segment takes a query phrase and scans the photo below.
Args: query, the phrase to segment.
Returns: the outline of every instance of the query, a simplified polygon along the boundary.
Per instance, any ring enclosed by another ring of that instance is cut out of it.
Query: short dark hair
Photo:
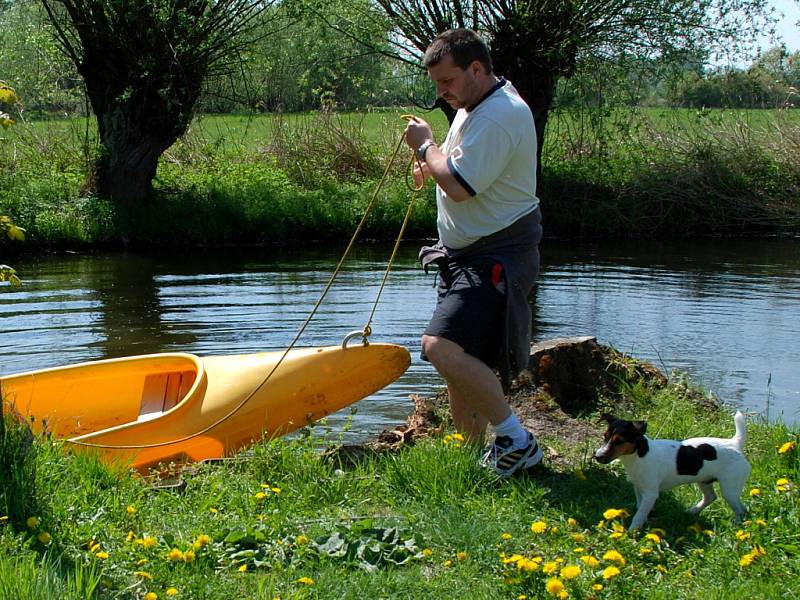
[[[456,66],[462,69],[466,69],[473,62],[477,60],[483,65],[488,73],[492,73],[492,63],[488,47],[482,39],[475,31],[465,28],[447,30],[436,36],[427,49],[424,56],[423,64],[426,68],[439,63],[447,54],[451,55]]]

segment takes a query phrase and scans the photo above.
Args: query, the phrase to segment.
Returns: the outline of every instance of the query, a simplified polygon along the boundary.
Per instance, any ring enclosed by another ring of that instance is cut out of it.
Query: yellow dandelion
[[[585,539],[585,535],[581,533],[575,533],[571,534],[572,541],[573,540],[577,542],[583,542]]]
[[[299,583],[310,586],[315,584],[315,582],[312,578],[305,576],[298,579],[297,578],[297,583]]]
[[[789,479],[785,478],[779,478],[776,482],[777,487],[778,486],[784,486],[789,484],[790,483]],[[37,523],[38,525],[38,520]]]
[[[133,531],[129,531],[126,537],[126,542],[130,542],[135,540],[136,538],[136,536],[134,532]]]
[[[147,564],[149,561],[150,560],[145,558],[137,561],[137,566],[141,566]]]
[[[136,508],[132,505],[128,505],[126,508],[126,512],[130,515],[134,515],[138,512]]]
[[[573,549],[573,553],[580,554],[584,554],[582,553],[586,552],[586,548],[584,547],[576,547]]]
[[[661,539],[657,534],[651,532],[645,535],[645,539],[649,541],[651,541],[656,544],[660,544],[662,540]]]
[[[627,517],[629,513],[624,509],[611,508],[604,511],[603,516],[605,520],[611,520],[619,518]]]
[[[183,558],[184,562],[189,563],[194,562],[194,561],[196,557],[194,550],[190,549],[184,553],[184,554]]]
[[[667,573],[668,571],[664,565],[663,564],[659,564],[655,567],[657,571],[663,574]]]
[[[609,566],[604,569],[602,573],[602,577],[607,580],[611,579],[619,575],[621,571],[617,567],[613,566]]]
[[[453,561],[448,559],[443,563],[444,568],[448,568],[452,567],[453,563]]]
[[[738,530],[735,535],[738,540],[742,541],[747,539],[750,537],[750,533],[746,532],[742,530]]]
[[[760,495],[761,494],[761,490],[758,488],[753,488],[749,491],[749,495],[752,497],[756,497]]]
[[[464,551],[461,551],[457,552],[456,557],[459,561],[465,561],[467,558],[467,553]]]
[[[204,547],[211,543],[211,537],[206,534],[200,534],[193,543],[194,547],[199,549]]]
[[[524,594],[520,594],[522,595],[517,596],[517,600],[527,600],[528,598],[528,596]]]
[[[581,572],[581,568],[576,565],[567,565],[560,570],[559,576],[566,580],[570,580],[575,578],[579,576]]]
[[[501,534],[501,538],[504,540],[509,540],[513,538],[512,534],[505,532]]]
[[[593,591],[602,591],[603,587],[603,585],[599,583],[596,583],[592,585],[591,588]]]
[[[614,550],[609,550],[604,554],[602,558],[607,561],[616,563],[620,566],[624,566],[626,563],[625,559],[618,551]]]
[[[613,532],[615,533],[611,533],[610,536],[613,539],[619,539],[623,537],[624,537],[625,533],[621,532]]]
[[[144,600],[156,600],[158,599],[158,595],[154,592],[147,592],[144,596]]]
[[[184,560],[184,553],[180,549],[176,548],[172,548],[168,554],[167,559],[174,562],[179,562]]]
[[[33,517],[29,517],[26,521],[26,524],[29,529],[34,529],[38,527],[41,521],[38,517],[32,516]]]
[[[462,443],[465,442],[465,438],[462,434],[458,433],[455,433],[451,435],[454,440]]]
[[[665,538],[667,534],[666,533],[663,529],[659,528],[654,528],[650,529],[650,533],[652,533],[659,536],[659,537],[663,539]]]
[[[553,527],[550,529],[550,533],[552,534],[556,534],[559,532],[559,528],[557,527]]]
[[[95,553],[100,550],[101,546],[100,544],[92,541],[89,546],[89,551],[93,553]]]
[[[745,567],[743,566],[748,566],[752,564],[755,558],[754,555],[750,553],[747,553],[740,557],[739,561],[739,565]]]
[[[173,587],[169,587],[165,592],[165,595],[171,597],[177,596],[179,592],[178,592],[177,588]]]
[[[273,487],[269,489],[276,494],[280,494],[282,491],[282,489],[278,487]]]
[[[647,555],[652,553],[652,548],[646,547],[644,547],[639,549],[639,551],[641,555]]]
[[[788,453],[792,451],[797,447],[797,443],[794,441],[788,441],[781,445],[777,452],[780,454],[784,454]]]
[[[568,518],[567,522],[570,527],[576,527],[579,525],[578,524],[577,520],[571,517],[569,518]]]
[[[255,493],[254,498],[257,500],[261,500],[265,498],[266,497],[266,493],[262,491]]]
[[[109,553],[104,551],[100,551],[102,552],[98,552],[94,555],[99,559],[104,560],[109,558]]]
[[[209,511],[212,514],[216,514],[219,512],[217,508],[213,507],[211,507],[210,506]]]
[[[543,521],[537,521],[532,523],[530,528],[533,533],[538,534],[545,532],[547,529],[547,523]]]
[[[425,558],[429,558],[431,557],[433,553],[432,549],[428,548],[424,548],[422,552],[423,556],[427,557]]]
[[[47,532],[42,532],[38,534],[37,538],[40,543],[44,545],[49,545],[51,541],[51,535]]]
[[[504,555],[501,556],[501,561],[503,564],[516,563],[520,561],[525,559],[525,557],[519,554],[514,554],[509,557]]]
[[[442,439],[444,445],[451,443],[453,439],[453,436],[449,434],[444,436],[443,441]]]
[[[238,567],[238,571],[241,572],[245,572],[249,569],[248,568],[247,564],[242,564],[242,565]]]
[[[599,566],[599,561],[593,556],[589,555],[580,556],[580,560],[587,566],[593,568]]]
[[[557,596],[564,590],[564,585],[559,579],[555,578],[549,578],[546,583],[545,588],[548,593],[552,595]]]
[[[5,522],[9,520],[9,516],[5,515],[1,516],[0,517],[0,522]]]
[[[526,558],[523,558],[517,562],[517,569],[532,572],[538,570],[539,566],[539,562],[535,560]]]
[[[297,545],[306,545],[309,543],[309,539],[306,535],[301,534],[296,537],[296,541]]]
[[[542,572],[548,575],[555,573],[558,569],[558,563],[556,562],[550,561],[545,563],[542,568]]]
[[[767,553],[766,552],[764,548],[760,546],[755,546],[755,547],[752,551],[753,555],[756,556],[763,556]]]
[[[762,527],[765,527],[769,524],[763,519],[758,518],[755,522],[758,525]]]
[[[152,580],[153,576],[148,572],[144,571],[136,571],[135,570],[134,575],[140,578],[148,580]]]

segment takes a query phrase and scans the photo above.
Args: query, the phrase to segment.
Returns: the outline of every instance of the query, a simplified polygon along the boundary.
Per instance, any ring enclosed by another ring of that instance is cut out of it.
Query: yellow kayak
[[[103,360],[0,377],[0,392],[6,405],[24,417],[36,431],[46,431],[78,448],[95,449],[104,459],[125,461],[143,472],[159,463],[196,461],[226,456],[264,437],[276,437],[318,420],[373,393],[397,379],[411,364],[407,349],[391,344],[363,345],[292,349],[275,369],[284,352],[202,357],[184,353],[167,353]]]

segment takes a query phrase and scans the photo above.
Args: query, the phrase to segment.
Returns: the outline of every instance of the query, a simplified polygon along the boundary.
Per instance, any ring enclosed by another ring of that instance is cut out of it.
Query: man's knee
[[[445,360],[445,356],[447,341],[443,338],[437,336],[427,335],[423,335],[421,341],[422,351],[431,363],[435,366]]]

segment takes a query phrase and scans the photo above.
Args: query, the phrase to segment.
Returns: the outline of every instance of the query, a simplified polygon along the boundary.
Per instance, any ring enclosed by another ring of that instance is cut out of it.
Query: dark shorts
[[[438,298],[434,313],[424,333],[433,336],[442,337],[457,344],[467,353],[480,359],[491,368],[497,367],[503,335],[506,300],[504,292],[504,279],[501,265],[491,263],[463,266],[451,262],[448,268],[439,274]],[[421,357],[427,361],[423,351]]]

